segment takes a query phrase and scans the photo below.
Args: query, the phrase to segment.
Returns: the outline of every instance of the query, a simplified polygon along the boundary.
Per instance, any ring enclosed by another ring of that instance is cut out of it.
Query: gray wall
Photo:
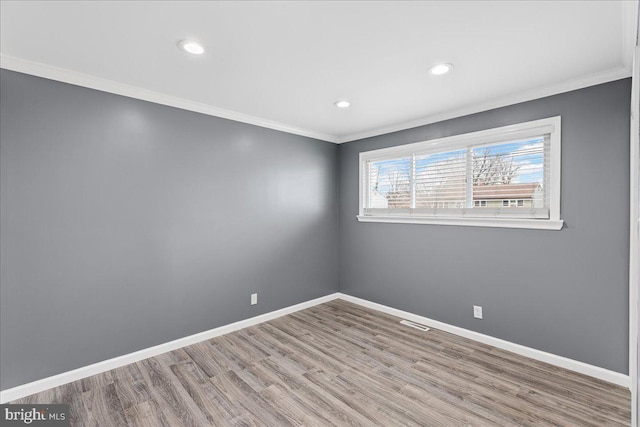
[[[2,389],[63,372],[337,291],[337,145],[3,70],[0,76],[1,239],[0,376]],[[251,292],[259,292],[258,306],[249,306]]]
[[[0,387],[5,389],[337,291],[339,266],[340,291],[504,339],[624,373],[628,365],[628,207],[629,79],[338,146],[323,142],[2,70],[0,76]],[[567,224],[562,231],[546,231],[446,226],[357,223],[358,152],[554,116],[563,117],[562,215]],[[485,320],[472,319],[472,304],[484,305]],[[259,292],[259,305],[250,307],[248,294]]]
[[[629,141],[630,79],[614,82],[399,132],[339,145],[340,194],[340,291],[454,325],[623,373],[628,372]],[[358,152],[507,125],[557,115],[562,115],[562,186],[561,215],[566,222],[563,230],[555,231],[426,225],[358,223]],[[484,306],[484,320],[473,319],[473,304]]]

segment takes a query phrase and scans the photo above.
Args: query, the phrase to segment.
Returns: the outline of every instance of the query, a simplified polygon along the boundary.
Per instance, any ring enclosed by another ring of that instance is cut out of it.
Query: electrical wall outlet
[[[482,306],[478,306],[474,305],[473,308],[474,318],[481,319],[483,319],[483,311]]]
[[[253,293],[252,295],[251,293],[251,305],[256,305],[257,303],[257,293]]]

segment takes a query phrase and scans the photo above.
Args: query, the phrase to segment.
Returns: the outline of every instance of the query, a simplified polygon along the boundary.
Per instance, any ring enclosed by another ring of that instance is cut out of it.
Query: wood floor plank
[[[87,419],[88,425],[108,427],[115,427],[127,425],[125,413],[117,396],[114,384],[111,383],[104,386],[99,386],[83,393],[82,398],[85,406],[90,415]]]
[[[200,426],[209,424],[207,418],[188,395],[180,383],[171,372],[171,371],[163,362],[160,358],[152,358],[141,361],[141,364],[147,369],[142,373],[148,373],[149,381],[152,384],[151,391],[155,401],[164,406],[169,411],[171,411],[177,420],[184,425],[191,426]]]
[[[199,369],[194,364],[184,363],[180,363],[169,366],[171,370],[186,392],[210,423],[214,424],[219,423],[225,419],[225,415],[215,402],[211,400],[207,394],[201,386],[202,382],[207,381],[199,375]]]
[[[300,406],[294,401],[287,390],[283,388],[278,384],[273,384],[263,390],[260,394],[273,408],[277,408],[281,415],[287,419],[293,426],[322,426],[323,424],[320,419],[314,417],[315,414],[309,413],[307,409]]]
[[[336,300],[231,333],[26,397],[14,403],[69,403],[72,426],[351,426],[583,426],[628,426],[630,422],[630,393],[625,388],[435,329],[424,332],[401,325],[396,317],[340,300]]]
[[[334,376],[321,371],[309,372],[304,375],[305,379],[346,404],[353,410],[360,414],[363,414],[368,420],[365,425],[392,425],[396,424],[411,425],[399,419],[397,412],[390,411],[385,405],[379,405],[379,402],[368,399],[366,395],[350,385],[339,380],[339,376]]]
[[[115,369],[111,371],[111,375],[114,380],[115,389],[122,406],[125,411],[131,407],[150,401],[150,391],[137,363]]]
[[[317,395],[312,391],[308,389],[296,390],[297,384],[287,385],[280,381],[277,374],[271,371],[269,367],[262,361],[254,367],[264,381],[268,381],[270,384],[267,388],[273,391],[274,387],[287,393],[290,399],[295,406],[311,416],[322,425],[342,425],[334,421],[328,412],[322,397]]]
[[[304,395],[307,400],[316,402],[327,417],[336,425],[371,425],[372,421],[367,413],[361,413],[352,409],[350,402],[332,393],[332,390],[320,386],[303,378],[292,376],[275,363],[265,359],[263,362],[264,366],[274,375],[289,389],[293,392]]]
[[[213,377],[210,381],[215,387],[230,398],[244,409],[240,415],[243,416],[250,414],[252,420],[258,424],[262,424],[276,426],[290,426],[292,425],[281,413],[271,406],[233,371]]]
[[[124,411],[127,425],[135,427],[155,427],[161,424],[155,413],[151,404],[147,401],[131,406]]]

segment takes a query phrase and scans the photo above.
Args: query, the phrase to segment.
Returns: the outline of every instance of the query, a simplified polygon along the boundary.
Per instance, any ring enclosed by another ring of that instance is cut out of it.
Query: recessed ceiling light
[[[203,46],[197,42],[189,40],[183,40],[178,43],[178,44],[180,48],[187,52],[191,54],[198,55],[203,54],[205,50]]]
[[[350,102],[346,100],[339,100],[334,102],[334,106],[335,106],[342,109],[347,108],[350,106]]]
[[[453,65],[448,63],[445,63],[441,64],[437,64],[429,68],[429,72],[433,75],[442,75],[452,70],[453,66]]]

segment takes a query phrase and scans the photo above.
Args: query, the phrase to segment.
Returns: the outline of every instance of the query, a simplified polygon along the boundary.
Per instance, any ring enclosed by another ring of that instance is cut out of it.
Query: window
[[[561,117],[555,117],[493,129],[360,153],[360,207],[358,220],[365,222],[396,222],[529,228],[560,229],[563,223],[560,217],[560,155]]]

